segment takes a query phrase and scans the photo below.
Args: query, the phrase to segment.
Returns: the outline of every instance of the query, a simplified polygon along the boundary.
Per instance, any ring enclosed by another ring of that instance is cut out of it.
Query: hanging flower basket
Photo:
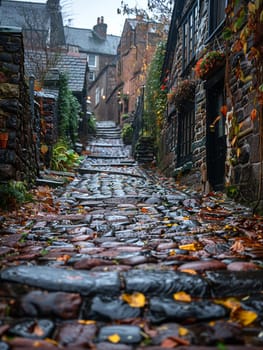
[[[195,73],[196,77],[205,80],[209,78],[211,76],[220,68],[225,64],[225,55],[223,52],[219,51],[208,51],[203,57],[198,60],[194,68]]]
[[[195,94],[195,89],[196,83],[194,80],[186,79],[185,80],[179,81],[177,85],[173,88],[173,92],[174,96],[173,98],[173,102],[176,108],[179,109],[188,102],[192,102],[194,100]]]

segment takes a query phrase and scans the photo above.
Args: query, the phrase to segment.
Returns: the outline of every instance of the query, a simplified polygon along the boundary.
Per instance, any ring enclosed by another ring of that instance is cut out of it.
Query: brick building
[[[121,107],[120,113],[123,114],[135,112],[138,97],[141,93],[142,88],[145,84],[147,69],[151,61],[157,45],[165,34],[163,30],[163,25],[152,22],[145,22],[141,16],[138,16],[134,19],[126,19],[118,49],[117,74],[117,83],[119,88],[119,92]]]

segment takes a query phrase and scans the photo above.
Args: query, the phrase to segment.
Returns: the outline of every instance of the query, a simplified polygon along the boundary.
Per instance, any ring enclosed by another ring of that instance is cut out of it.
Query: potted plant
[[[201,79],[204,80],[208,78],[210,76],[217,70],[224,65],[225,61],[225,55],[223,52],[216,50],[205,53],[205,55],[198,60],[194,68],[195,73],[196,77]]]
[[[7,145],[9,135],[6,129],[1,129],[0,132],[0,148],[4,149],[5,147],[6,149]]]
[[[174,103],[176,108],[179,109],[185,104],[188,102],[193,101],[195,94],[195,90],[196,82],[193,80],[189,79],[185,79],[180,81],[179,81],[175,87],[173,89],[173,95],[174,93],[173,102]]]

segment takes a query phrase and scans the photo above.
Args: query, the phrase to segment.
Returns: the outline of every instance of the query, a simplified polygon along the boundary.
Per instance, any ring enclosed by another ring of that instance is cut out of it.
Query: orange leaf
[[[242,241],[236,241],[230,248],[231,251],[239,253],[242,253],[245,249],[244,245],[240,242]]]
[[[119,343],[120,339],[120,336],[117,334],[113,334],[109,336],[108,335],[108,340],[113,343]]]
[[[257,117],[257,111],[255,108],[251,111],[250,116],[250,117],[253,122]]]
[[[227,113],[227,106],[225,105],[223,105],[220,110],[221,114],[222,113],[225,117]]]
[[[62,261],[67,262],[71,257],[72,256],[66,254],[64,255],[63,255],[57,258],[57,261]]]
[[[161,347],[166,348],[173,348],[177,346],[178,345],[182,345],[187,346],[189,345],[189,341],[185,339],[175,336],[170,336],[162,341],[161,346]]]
[[[148,213],[149,211],[147,208],[143,207],[141,209],[142,214],[143,213]]]
[[[167,338],[163,340],[161,344],[161,347],[164,348],[175,348],[178,344],[179,343],[175,341],[175,340],[171,338]]]
[[[174,293],[173,296],[174,300],[179,301],[187,302],[191,302],[191,296],[183,291],[179,291],[181,292]]]
[[[38,325],[36,325],[33,330],[34,335],[40,336],[40,337],[44,335],[44,332],[42,328]]]
[[[137,292],[136,292],[132,294],[126,294],[126,293],[121,296],[122,298],[122,300],[126,301],[131,307],[140,308],[140,307],[144,307],[146,302],[146,298],[145,298],[144,294]]]

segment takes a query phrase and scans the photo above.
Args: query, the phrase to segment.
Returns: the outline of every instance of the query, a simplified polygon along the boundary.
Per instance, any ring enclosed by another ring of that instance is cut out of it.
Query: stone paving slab
[[[139,167],[130,154],[131,147],[123,146],[121,139],[108,139],[107,134],[111,128],[116,129],[115,123],[98,123],[101,137],[93,138],[87,147],[87,156],[80,167],[93,170],[91,174],[86,174],[79,172],[68,186],[54,190],[54,204],[58,210],[31,214],[22,220],[16,212],[10,227],[0,222],[1,263],[0,284],[0,350],[43,349],[142,350],[174,348],[184,350],[254,350],[263,348],[262,243],[263,220],[252,215],[250,210],[216,194],[204,196],[187,188],[179,190],[173,179],[167,179],[153,170]],[[132,298],[139,297],[144,303],[134,306]],[[117,151],[123,159],[113,159]],[[101,154],[107,155],[107,159],[98,158]],[[246,324],[248,316],[253,318]],[[236,307],[231,309],[231,302]]]
[[[1,272],[1,280],[4,281],[19,283],[50,290],[70,292],[76,292],[84,295],[105,294],[113,295],[120,294],[120,287],[121,283],[118,274],[114,272],[109,272],[105,273],[101,272],[91,272],[93,273],[79,271],[75,271],[63,269],[58,269],[46,266],[22,266],[12,267]]]

